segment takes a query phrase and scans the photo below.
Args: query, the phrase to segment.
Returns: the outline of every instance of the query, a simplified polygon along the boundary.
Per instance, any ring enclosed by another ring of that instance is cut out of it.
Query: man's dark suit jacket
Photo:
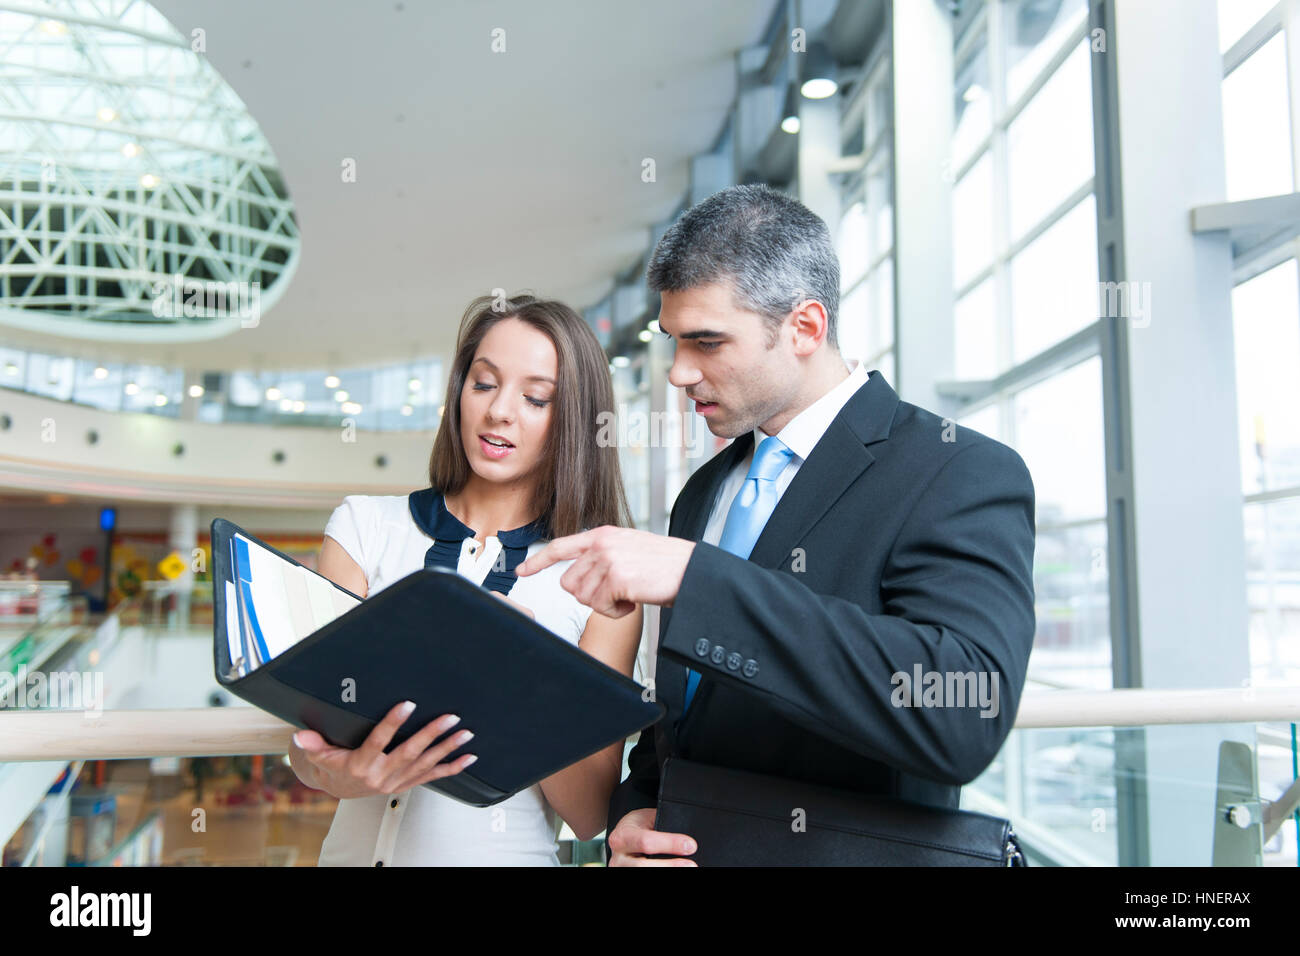
[[[691,476],[671,511],[669,535],[697,541],[673,608],[662,608],[655,691],[668,713],[643,733],[629,756],[630,774],[611,796],[608,832],[631,810],[656,806],[661,767],[668,756],[939,806],[957,807],[960,786],[975,779],[993,760],[1014,722],[1035,631],[1032,561],[1035,537],[1033,485],[1022,459],[1011,448],[901,400],[875,370],[828,427],[779,501],[747,561],[700,540],[722,483],[752,445],[752,432],[739,437]],[[980,717],[980,706],[900,708],[892,703],[896,672],[912,676],[918,662],[923,672],[997,672],[1000,710],[995,717]],[[683,719],[687,666],[703,675],[691,707]]]

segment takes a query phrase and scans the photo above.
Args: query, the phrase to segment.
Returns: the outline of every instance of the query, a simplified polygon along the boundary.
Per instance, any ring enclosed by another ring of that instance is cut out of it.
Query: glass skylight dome
[[[206,39],[200,31],[185,37],[144,0],[52,0],[41,7],[0,2],[0,323],[79,338],[162,342],[212,338],[256,324],[289,283],[300,249],[293,206],[268,143],[240,99],[202,55]]]

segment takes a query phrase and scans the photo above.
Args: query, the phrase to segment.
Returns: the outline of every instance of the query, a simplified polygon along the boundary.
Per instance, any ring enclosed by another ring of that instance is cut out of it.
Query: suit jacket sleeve
[[[994,758],[1013,724],[1035,631],[1033,595],[1034,499],[1031,479],[1018,454],[1003,445],[987,440],[958,451],[938,470],[904,521],[883,567],[880,596],[885,613],[870,614],[856,601],[812,592],[795,573],[766,569],[713,546],[698,542],[687,567],[659,652],[705,674],[755,693],[793,722],[854,751],[925,778],[960,785],[975,779]],[[896,673],[912,678],[917,663],[923,672],[969,673],[997,675],[997,716],[982,717],[980,706],[901,707],[895,704]],[[697,655],[706,640],[755,663],[752,676]],[[808,563],[817,560],[816,538],[804,542]]]

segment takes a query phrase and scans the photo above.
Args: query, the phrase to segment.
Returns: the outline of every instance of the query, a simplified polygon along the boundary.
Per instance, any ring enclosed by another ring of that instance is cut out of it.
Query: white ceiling
[[[309,5],[273,0],[153,0],[184,36],[199,26],[206,32],[207,56],[249,107],[275,151],[298,212],[303,253],[288,292],[257,326],[208,343],[131,347],[129,352],[38,336],[26,338],[63,354],[159,361],[198,368],[310,368],[324,366],[332,355],[344,366],[448,353],[467,300],[496,288],[527,289],[583,307],[598,301],[646,248],[650,226],[670,215],[688,188],[689,157],[710,148],[735,94],[734,52],[757,41],[773,9],[773,0],[546,0],[382,0],[313,0]],[[656,159],[657,183],[643,183],[640,174],[644,157]],[[357,182],[341,182],[342,159],[356,159]],[[506,53],[491,52],[492,30],[505,29]]]

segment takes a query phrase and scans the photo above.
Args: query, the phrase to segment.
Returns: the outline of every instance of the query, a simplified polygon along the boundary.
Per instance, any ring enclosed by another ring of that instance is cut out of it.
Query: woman
[[[430,457],[430,487],[405,497],[348,496],[327,524],[320,559],[321,574],[364,597],[425,566],[455,566],[470,535],[481,548],[495,535],[503,549],[482,585],[602,662],[630,676],[641,632],[641,610],[615,620],[593,613],[559,585],[569,561],[517,580],[513,569],[548,540],[604,524],[631,526],[615,448],[596,442],[598,415],[614,406],[605,354],[585,321],[566,305],[525,295],[503,302],[486,295],[472,302],[463,317],[448,382],[445,411]],[[320,855],[319,865],[556,865],[557,813],[581,839],[591,839],[604,828],[608,801],[622,769],[621,741],[490,808],[471,808],[419,784],[460,772],[473,761],[472,744],[450,762],[446,758],[471,740],[473,727],[457,727],[458,715],[445,715],[429,723],[389,754],[382,753],[409,714],[398,703],[357,750],[332,747],[313,731],[299,731],[290,750],[291,765],[304,783],[341,799]]]

